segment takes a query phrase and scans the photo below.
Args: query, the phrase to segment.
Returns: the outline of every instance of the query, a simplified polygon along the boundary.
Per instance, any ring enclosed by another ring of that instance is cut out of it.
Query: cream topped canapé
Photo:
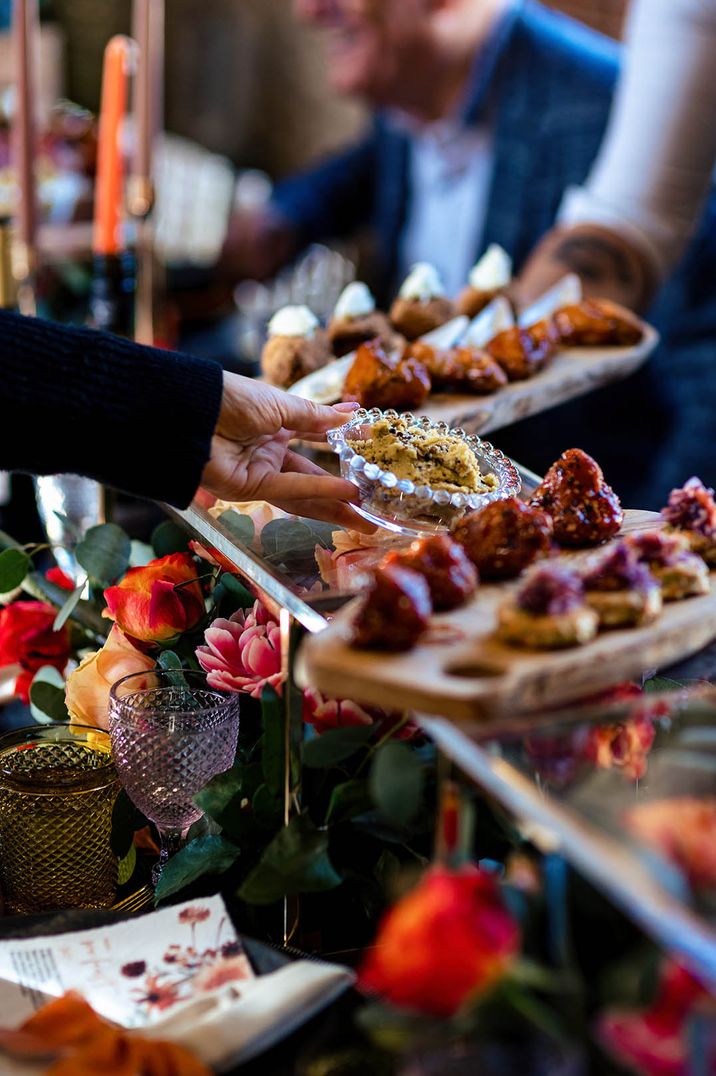
[[[319,321],[309,308],[303,304],[295,306],[286,306],[277,311],[268,323],[267,330],[269,337],[295,337],[310,338],[314,336],[319,326]]]
[[[413,267],[400,288],[399,296],[401,299],[422,302],[427,302],[434,298],[439,298],[445,296],[445,289],[437,269],[429,263],[421,262],[413,266]]]
[[[375,300],[369,288],[365,283],[354,281],[347,285],[341,294],[336,304],[334,315],[334,319],[356,320],[371,314],[376,310]]]

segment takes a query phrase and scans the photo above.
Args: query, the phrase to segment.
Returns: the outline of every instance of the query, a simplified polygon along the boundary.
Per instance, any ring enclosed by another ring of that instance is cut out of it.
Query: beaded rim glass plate
[[[521,489],[521,479],[512,461],[490,443],[459,428],[450,428],[446,423],[432,421],[428,417],[377,409],[357,411],[346,424],[328,432],[327,439],[332,450],[339,456],[341,475],[354,483],[361,493],[361,503],[355,507],[362,516],[382,527],[407,535],[419,535],[444,531],[464,514],[493,502],[518,495]],[[465,442],[476,456],[481,472],[495,475],[498,485],[490,491],[475,493],[450,492],[398,478],[394,473],[368,461],[347,443],[348,438],[358,433],[361,427],[370,427],[381,419],[395,420],[398,416],[425,429],[434,429],[458,438]]]

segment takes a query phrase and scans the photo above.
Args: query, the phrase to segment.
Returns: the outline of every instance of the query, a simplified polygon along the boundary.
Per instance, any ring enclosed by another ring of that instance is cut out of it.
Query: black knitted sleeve
[[[121,338],[92,330],[74,329],[0,310],[0,469],[23,471],[38,474],[79,473],[139,496],[164,500],[182,508],[190,502],[210,454],[211,439],[221,405],[222,373],[220,365],[184,355],[141,346]]]

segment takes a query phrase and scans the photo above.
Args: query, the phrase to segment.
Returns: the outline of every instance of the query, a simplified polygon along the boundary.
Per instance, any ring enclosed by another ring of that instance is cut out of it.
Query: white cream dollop
[[[336,319],[354,320],[372,314],[376,308],[375,300],[370,290],[365,283],[354,281],[347,285],[341,294],[336,304],[334,315]]]
[[[319,321],[309,308],[303,304],[298,306],[286,306],[278,310],[268,323],[267,332],[270,337],[280,336],[289,337],[312,337],[315,333],[319,326]]]
[[[469,273],[469,280],[470,286],[477,290],[488,291],[507,286],[512,278],[512,260],[505,250],[497,244],[491,244]]]
[[[434,298],[445,296],[445,290],[437,269],[431,263],[421,262],[414,265],[401,287],[399,295],[402,299],[426,302]]]

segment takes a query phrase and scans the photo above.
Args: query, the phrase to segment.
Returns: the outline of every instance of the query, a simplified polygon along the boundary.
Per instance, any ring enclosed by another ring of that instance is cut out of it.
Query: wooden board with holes
[[[516,583],[482,584],[475,599],[459,610],[435,615],[426,641],[407,653],[396,654],[354,649],[348,643],[355,601],[343,608],[326,630],[305,640],[299,655],[299,677],[325,694],[392,709],[406,709],[462,720],[480,720],[555,706],[584,697],[692,654],[716,637],[716,574],[711,574],[711,593],[666,604],[659,620],[645,627],[604,632],[587,645],[559,651],[528,650],[504,645],[494,637],[497,609]],[[628,511],[622,533],[654,528],[659,518],[652,512]],[[584,558],[588,553],[562,554],[569,559]]]
[[[415,410],[435,421],[444,421],[453,428],[460,427],[471,433],[486,434],[631,375],[645,362],[658,344],[659,336],[655,329],[645,324],[643,341],[632,348],[588,348],[563,350],[541,371],[528,380],[511,383],[490,396],[441,393],[432,394],[423,406]],[[344,358],[316,371],[291,388],[290,392],[320,403],[330,403],[340,399],[343,381],[349,365]]]

